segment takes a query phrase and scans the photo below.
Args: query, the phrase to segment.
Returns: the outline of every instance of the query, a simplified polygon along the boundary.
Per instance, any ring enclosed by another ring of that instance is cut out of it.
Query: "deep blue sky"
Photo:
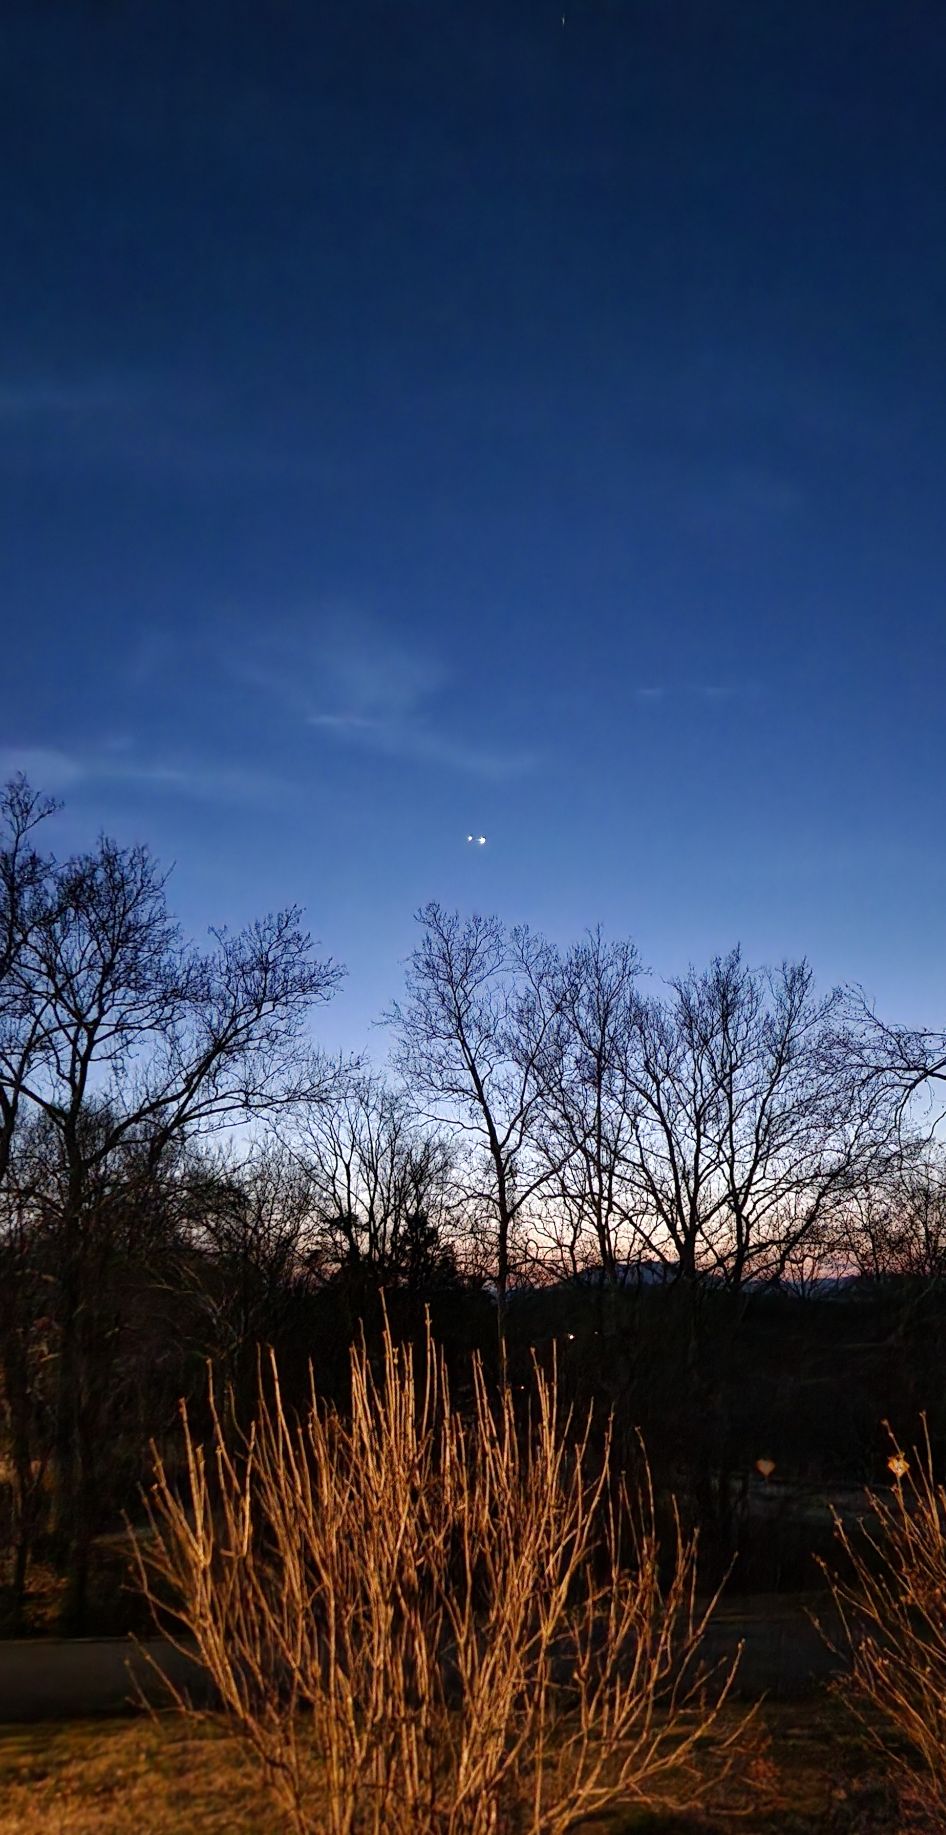
[[[859,978],[896,1018],[946,1017],[944,770],[946,663],[946,7],[933,0],[285,0],[5,1],[0,20],[0,584],[3,618],[0,771],[20,764],[67,801],[60,846],[105,826],[176,861],[173,898],[193,929],[300,898],[317,935],[352,971],[324,1036],[356,1044],[397,986],[416,905],[430,896],[530,921],[563,939],[596,921],[635,938],[659,974],[743,940],[753,962],[807,952],[824,981]]]

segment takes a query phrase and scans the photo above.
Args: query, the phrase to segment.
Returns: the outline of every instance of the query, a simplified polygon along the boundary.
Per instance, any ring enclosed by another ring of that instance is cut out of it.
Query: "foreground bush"
[[[141,1577],[162,1628],[193,1639],[220,1699],[218,1716],[250,1747],[297,1835],[490,1835],[501,1829],[555,1835],[622,1799],[650,1800],[688,1760],[713,1723],[731,1682],[731,1672],[701,1681],[696,1664],[706,1617],[695,1606],[695,1546],[676,1526],[672,1548],[658,1549],[649,1479],[632,1500],[613,1472],[609,1440],[592,1455],[589,1430],[559,1417],[555,1380],[536,1372],[529,1420],[517,1424],[510,1388],[491,1398],[480,1366],[474,1365],[471,1403],[463,1413],[450,1398],[442,1357],[430,1344],[418,1379],[411,1355],[387,1339],[377,1377],[363,1349],[352,1352],[352,1402],[345,1420],[312,1397],[302,1419],[289,1419],[274,1370],[261,1385],[253,1428],[245,1435],[215,1410],[210,1448],[196,1445],[184,1418],[188,1478],[181,1498],[158,1457],[150,1501],[151,1537],[138,1544]]]
[[[888,1462],[893,1480],[889,1494],[867,1493],[868,1519],[854,1531],[836,1521],[836,1533],[845,1557],[843,1572],[828,1574],[842,1623],[850,1669],[840,1685],[872,1736],[882,1744],[889,1764],[900,1774],[907,1795],[938,1829],[946,1827],[946,1488],[936,1479],[927,1435],[922,1448],[909,1459],[896,1444]]]

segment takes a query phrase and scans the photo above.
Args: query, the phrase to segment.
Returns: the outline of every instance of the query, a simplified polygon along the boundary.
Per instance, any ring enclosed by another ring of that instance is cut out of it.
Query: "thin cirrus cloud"
[[[232,664],[245,682],[295,708],[311,731],[329,743],[403,762],[430,765],[485,779],[500,780],[528,772],[539,761],[529,747],[509,748],[447,730],[444,705],[452,690],[452,672],[431,651],[393,637],[378,621],[349,614],[321,619],[317,631],[306,638],[285,638],[262,655],[239,655]],[[318,702],[308,686],[313,680],[319,683]]]
[[[0,782],[5,782],[22,773],[36,789],[55,796],[90,785],[111,783],[152,789],[199,800],[244,802],[266,801],[285,792],[286,786],[271,774],[239,767],[215,766],[202,762],[146,760],[119,752],[82,753],[41,746],[7,747],[0,749]]]
[[[717,704],[739,699],[753,698],[758,692],[757,684],[751,682],[741,683],[685,682],[672,685],[641,685],[632,691],[635,700],[644,704],[687,699],[701,701],[708,704]]]
[[[238,485],[291,475],[322,476],[326,468],[303,449],[273,450],[271,445],[240,437],[233,423],[233,392],[172,374],[118,373],[63,378],[48,374],[12,380],[0,376],[0,467],[62,471],[113,466],[173,476],[179,481]]]
[[[22,427],[23,423],[40,422],[60,423],[66,420],[112,413],[140,400],[140,392],[121,379],[93,378],[65,381],[48,375],[25,380],[0,381],[0,425],[7,423]]]
[[[526,750],[491,749],[480,745],[453,740],[440,731],[410,719],[388,720],[351,713],[329,713],[309,715],[309,725],[337,740],[408,762],[428,763],[471,775],[499,780],[531,770],[536,762],[534,753]]]

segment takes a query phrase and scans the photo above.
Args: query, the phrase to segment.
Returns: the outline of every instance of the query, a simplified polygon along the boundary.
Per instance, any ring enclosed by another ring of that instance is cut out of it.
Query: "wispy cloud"
[[[708,683],[694,685],[692,692],[702,700],[711,703],[716,703],[738,699],[746,699],[754,696],[757,691],[754,684]]]
[[[684,682],[671,684],[640,686],[632,690],[633,698],[643,704],[670,701],[698,700],[711,705],[737,700],[748,700],[756,698],[759,692],[758,684],[751,682]]]
[[[58,421],[114,413],[140,403],[143,398],[140,387],[115,378],[58,379],[50,376],[38,376],[24,380],[6,381],[0,378],[0,424]]]
[[[677,494],[677,503],[687,526],[701,535],[712,535],[723,541],[794,521],[806,508],[805,492],[795,477],[782,475],[772,467],[767,470],[742,464],[723,466],[715,475],[703,475],[682,481]]]
[[[412,720],[449,686],[449,673],[441,660],[426,648],[393,635],[377,619],[349,615],[342,617],[337,615],[325,622],[316,642],[328,696],[334,705],[327,711],[358,719],[392,722]]]
[[[57,794],[80,781],[84,774],[82,766],[77,759],[58,749],[39,746],[26,746],[19,748],[8,746],[0,749],[0,781],[6,782],[22,772],[35,787],[49,794]]]
[[[239,654],[231,664],[243,680],[296,708],[305,724],[327,742],[371,752],[408,763],[422,763],[468,775],[497,780],[527,772],[538,762],[531,748],[496,745],[468,731],[469,713],[454,722],[455,678],[439,656],[424,647],[392,635],[378,620],[350,614],[322,617],[311,634],[272,643],[263,653]]]
[[[427,763],[470,775],[498,780],[528,772],[537,763],[535,754],[529,750],[493,749],[478,743],[465,743],[417,721],[369,719],[360,716],[323,714],[310,717],[309,724],[340,740],[408,762]]]
[[[88,784],[110,783],[168,792],[189,799],[246,803],[265,802],[286,792],[287,784],[272,774],[244,767],[221,766],[198,760],[146,760],[122,753],[104,751],[83,753],[39,746],[13,747],[0,748],[0,781],[6,781],[22,771],[36,788],[58,796]]]
[[[350,713],[346,714],[336,714],[324,713],[309,716],[309,725],[345,735],[361,732],[373,733],[377,731],[381,723],[365,716]]]
[[[289,475],[322,478],[328,468],[324,460],[291,440],[284,449],[244,433],[232,390],[176,374],[121,373],[83,376],[29,375],[12,379],[0,373],[0,465],[55,470],[114,466],[173,476],[177,481],[237,485]]]

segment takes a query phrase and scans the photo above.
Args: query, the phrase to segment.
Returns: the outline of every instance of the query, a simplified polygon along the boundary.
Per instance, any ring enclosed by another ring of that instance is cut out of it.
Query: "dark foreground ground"
[[[126,1835],[133,1829],[152,1835],[279,1835],[280,1824],[240,1751],[212,1733],[189,1730],[177,1716],[143,1717],[128,1713],[136,1673],[154,1702],[161,1698],[128,1639],[65,1641],[41,1638],[0,1644],[0,1835]],[[722,1603],[707,1642],[706,1657],[725,1662],[743,1645],[737,1692],[722,1737],[761,1699],[750,1728],[740,1741],[734,1773],[699,1810],[680,1814],[628,1810],[584,1835],[738,1835],[806,1835],[818,1829],[839,1835],[902,1835],[925,1826],[912,1819],[878,1756],[833,1690],[840,1666],[811,1622],[813,1614],[830,1630],[829,1601],[813,1596],[773,1596]],[[710,1740],[702,1761],[706,1777],[717,1776],[720,1740]],[[171,1664],[178,1681],[193,1689],[196,1675],[179,1657]],[[167,1663],[168,1651],[152,1646],[155,1656]]]
[[[0,1728],[0,1835],[125,1835],[137,1830],[152,1835],[280,1835],[280,1825],[242,1756],[217,1736],[189,1732],[176,1717],[50,1723]],[[817,1830],[833,1835],[902,1835],[914,1825],[841,1704],[820,1692],[801,1702],[770,1704],[760,1709],[736,1777],[704,1811],[678,1815],[628,1811],[584,1835],[686,1835],[808,1835]]]

